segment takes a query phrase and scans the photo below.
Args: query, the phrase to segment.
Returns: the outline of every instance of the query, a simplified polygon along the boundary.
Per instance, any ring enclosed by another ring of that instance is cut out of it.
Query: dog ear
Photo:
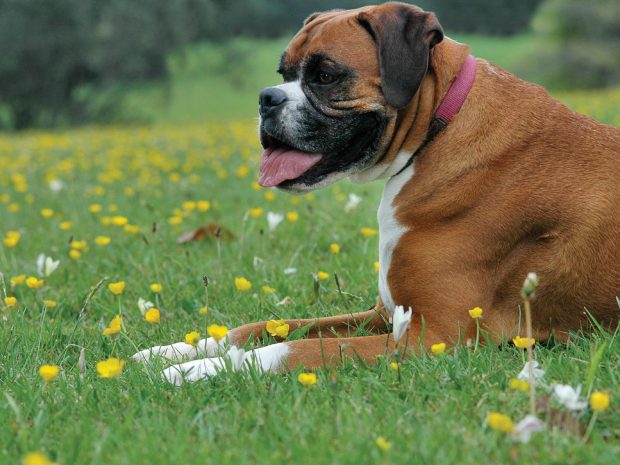
[[[309,16],[304,20],[303,25],[305,26],[316,19],[318,16],[322,14],[322,12],[315,12]]]
[[[444,35],[442,27],[433,13],[424,11],[410,5],[396,3],[359,13],[357,20],[370,34],[377,44],[378,55],[383,93],[388,104],[398,109],[404,108],[415,95],[428,68],[430,50],[443,39]]]

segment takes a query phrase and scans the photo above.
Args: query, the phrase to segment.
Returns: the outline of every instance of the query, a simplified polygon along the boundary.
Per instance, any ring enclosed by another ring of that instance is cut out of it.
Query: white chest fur
[[[395,217],[396,208],[393,204],[395,198],[399,193],[404,185],[411,179],[414,173],[414,162],[400,173],[390,178],[386,183],[380,205],[378,211],[379,237],[379,255],[380,263],[378,281],[379,293],[384,306],[387,311],[392,312],[397,304],[394,302],[388,281],[388,274],[392,260],[392,254],[401,237],[408,230],[400,224],[399,224]]]

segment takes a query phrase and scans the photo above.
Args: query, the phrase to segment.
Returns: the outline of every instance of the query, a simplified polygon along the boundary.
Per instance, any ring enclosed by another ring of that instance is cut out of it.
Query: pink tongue
[[[292,180],[302,175],[318,162],[322,158],[322,154],[311,154],[290,149],[280,148],[275,149],[267,148],[263,152],[260,164],[259,184],[264,187],[271,187],[276,186],[287,180]]]

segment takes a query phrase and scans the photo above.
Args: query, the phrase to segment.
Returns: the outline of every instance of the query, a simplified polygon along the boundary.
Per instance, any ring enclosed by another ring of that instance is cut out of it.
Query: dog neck
[[[407,164],[412,156],[426,141],[432,119],[455,79],[459,74],[469,54],[469,46],[457,42],[447,38],[431,50],[429,69],[412,101],[396,114],[392,138],[384,153],[382,160],[372,167],[352,177],[353,182],[367,182],[378,179],[392,176],[401,171]]]

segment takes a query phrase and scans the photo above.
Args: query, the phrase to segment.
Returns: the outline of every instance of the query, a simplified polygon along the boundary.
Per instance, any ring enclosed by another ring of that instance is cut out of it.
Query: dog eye
[[[335,81],[335,77],[329,73],[321,72],[318,76],[318,81],[322,84],[330,84]]]

